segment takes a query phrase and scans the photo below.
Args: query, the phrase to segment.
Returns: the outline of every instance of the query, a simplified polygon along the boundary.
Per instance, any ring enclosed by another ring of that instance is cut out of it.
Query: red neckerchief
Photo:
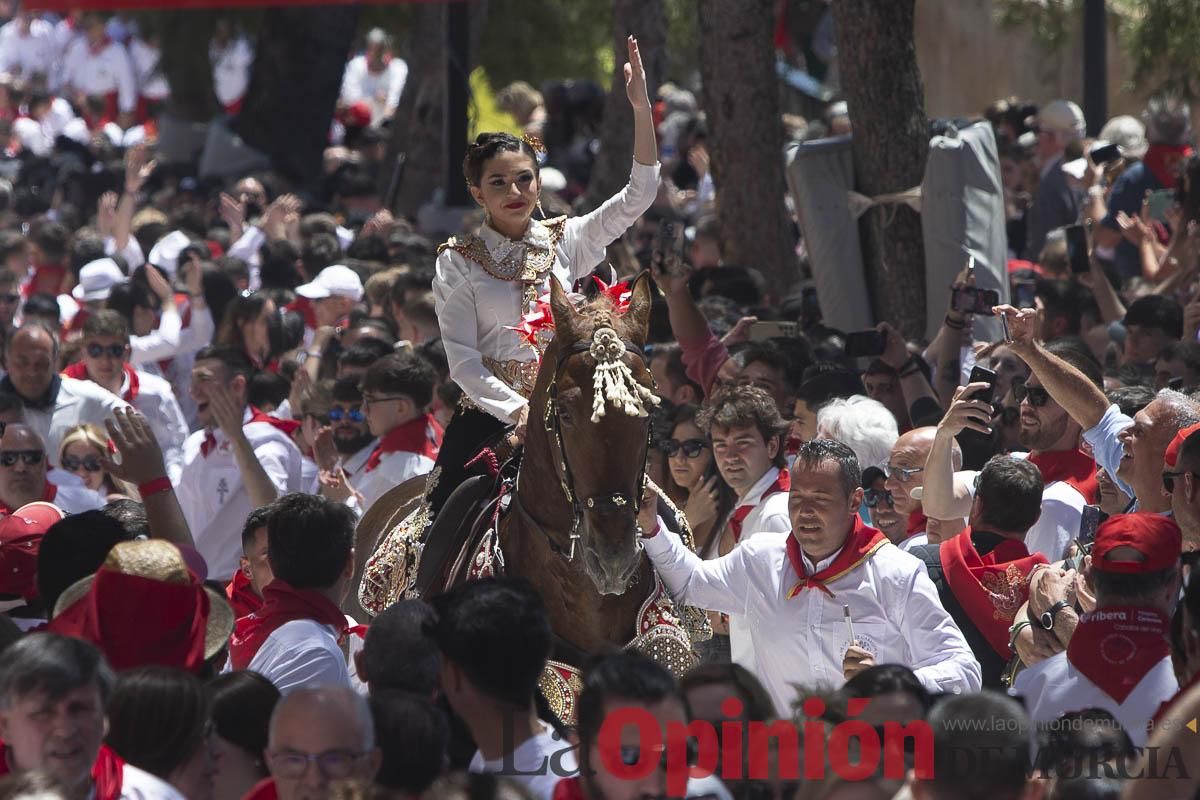
[[[1045,486],[1061,480],[1076,489],[1085,499],[1085,503],[1092,504],[1098,503],[1099,491],[1096,476],[1097,467],[1094,458],[1077,449],[1046,452],[1031,452],[1028,457],[1029,461],[1037,466],[1041,472]]]
[[[278,800],[278,792],[273,778],[268,777],[262,780],[253,786],[249,793],[246,794],[242,800]]]
[[[250,410],[252,415],[246,424],[259,423],[266,423],[276,428],[290,438],[301,426],[301,422],[297,420],[285,420],[269,415],[250,405]]]
[[[349,632],[347,620],[340,608],[321,593],[313,590],[297,589],[279,579],[275,579],[263,589],[263,607],[250,615],[237,620],[229,645],[230,660],[234,670],[246,669],[256,653],[272,632],[288,622],[301,619],[309,619],[335,628],[339,640]]]
[[[1185,145],[1152,144],[1142,158],[1145,165],[1164,188],[1174,188],[1178,180],[1178,165],[1192,154],[1192,147]],[[1173,170],[1169,162],[1175,166]],[[1168,158],[1172,156],[1177,158]]]
[[[105,35],[100,41],[94,44],[89,41],[88,43],[89,53],[93,56],[98,55],[106,49],[111,42],[110,36]]]
[[[1023,542],[1006,539],[985,556],[980,556],[971,539],[971,527],[940,544],[939,556],[947,584],[967,615],[999,656],[1006,658],[1010,655],[1008,629],[1021,605],[1028,599],[1029,575],[1035,565],[1048,563],[1041,553],[1030,555]]]
[[[789,534],[786,548],[787,556],[799,580],[788,592],[787,598],[792,599],[808,588],[816,588],[830,597],[834,596],[827,585],[848,573],[870,558],[880,548],[889,541],[882,532],[863,523],[856,514],[853,519],[853,526],[841,550],[828,566],[811,575],[807,575],[799,543],[795,536]]]
[[[112,750],[106,745],[102,744],[93,765],[91,776],[95,791],[91,798],[95,800],[120,800],[123,780],[122,770],[125,762]],[[6,746],[0,741],[0,771],[0,779],[14,773],[8,761]]]
[[[285,311],[293,311],[299,313],[303,318],[305,327],[310,329],[315,330],[319,327],[312,301],[305,297],[298,295],[293,301],[285,306]]]
[[[90,315],[87,307],[81,307],[66,325],[62,326],[62,338],[65,340],[70,338],[70,335],[82,331],[84,324]]]
[[[234,575],[233,579],[228,583],[225,590],[226,596],[237,618],[247,616],[258,611],[263,606],[263,600],[254,590],[252,585],[240,568]]]
[[[364,470],[369,473],[378,467],[384,455],[397,452],[409,452],[424,456],[435,461],[439,452],[440,427],[431,414],[425,414],[396,427],[383,436],[368,458]]]
[[[1071,638],[1066,651],[1068,663],[1118,703],[1122,703],[1145,676],[1164,658],[1170,655],[1168,636],[1169,625],[1166,616],[1157,610],[1141,607],[1116,607],[1099,609],[1083,615]]]
[[[776,493],[790,491],[790,473],[785,469],[780,469],[775,481],[767,487],[756,503],[740,505],[734,512],[729,523],[735,542],[739,542],[742,534],[743,524],[748,515],[769,496]]]
[[[928,518],[923,514],[923,510],[919,509],[910,514],[908,518],[906,532],[906,538],[926,531],[928,522]]]
[[[37,293],[59,294],[66,272],[66,268],[60,265],[46,264],[34,264],[32,278],[22,288],[22,292],[26,298]]]
[[[53,503],[57,493],[57,486],[46,479],[43,494],[40,500],[47,502]],[[15,511],[2,502],[0,502],[0,517],[11,515]]]
[[[552,794],[551,800],[585,800],[585,795],[583,791],[581,779],[577,776],[574,777],[562,778],[555,784]]]
[[[1200,684],[1200,670],[1190,678],[1186,684],[1180,687],[1179,691],[1170,698],[1161,704],[1152,719],[1149,727],[1152,730],[1158,727],[1167,714],[1181,699],[1186,693],[1194,687]]]
[[[124,374],[128,382],[128,387],[121,397],[128,403],[133,403],[139,392],[140,382],[136,370],[127,362],[122,365]],[[63,376],[79,380],[91,380],[85,362],[79,361],[69,365],[61,372]]]

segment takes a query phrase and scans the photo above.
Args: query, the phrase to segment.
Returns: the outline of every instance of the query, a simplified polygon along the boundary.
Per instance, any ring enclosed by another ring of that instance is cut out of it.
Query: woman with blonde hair
[[[104,465],[104,456],[107,450],[108,437],[99,426],[92,424],[81,424],[69,430],[61,441],[57,463],[61,469],[79,477],[87,488],[102,494],[108,502],[136,495],[121,481],[107,472]]]

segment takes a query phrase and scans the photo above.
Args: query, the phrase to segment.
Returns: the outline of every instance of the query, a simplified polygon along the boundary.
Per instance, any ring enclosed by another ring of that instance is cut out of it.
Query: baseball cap
[[[71,294],[77,300],[84,302],[90,302],[104,300],[110,296],[113,287],[128,280],[125,273],[113,259],[107,257],[91,261],[80,269],[79,283],[73,288]]]
[[[297,294],[310,299],[321,299],[333,296],[347,297],[356,302],[361,300],[364,292],[361,280],[356,272],[343,265],[333,265],[322,270],[313,281],[300,286],[295,290]]]
[[[1142,122],[1130,115],[1120,115],[1110,119],[1100,131],[1099,138],[1102,142],[1116,143],[1123,155],[1130,158],[1141,158],[1148,148],[1145,127]]]
[[[1164,455],[1164,465],[1172,469],[1177,466],[1179,454],[1185,441],[1194,433],[1200,430],[1200,423],[1179,430],[1166,449]]]
[[[38,501],[20,507],[10,515],[0,520],[0,595],[20,595],[28,601],[37,597],[37,564],[41,541],[48,529],[66,515],[62,510],[48,502]]]
[[[1084,134],[1086,127],[1085,119],[1079,106],[1073,102],[1066,100],[1054,100],[1039,110],[1036,117],[1037,125],[1041,129],[1079,136]]]
[[[1097,528],[1092,551],[1092,568],[1108,573],[1135,574],[1148,574],[1168,569],[1179,562],[1182,545],[1182,535],[1179,526],[1172,518],[1155,513],[1139,512],[1112,516]],[[1131,548],[1145,557],[1140,561],[1109,560],[1108,556],[1113,550],[1122,547]]]
[[[191,243],[190,239],[183,231],[176,230],[161,238],[152,248],[147,259],[149,263],[164,270],[172,279],[177,272],[178,258],[183,249]]]

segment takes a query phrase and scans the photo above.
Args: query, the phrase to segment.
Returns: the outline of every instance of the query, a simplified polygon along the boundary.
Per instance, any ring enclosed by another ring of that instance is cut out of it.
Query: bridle
[[[555,458],[560,487],[572,508],[572,522],[566,551],[553,539],[548,531],[534,520],[520,502],[519,491],[514,493],[513,501],[519,512],[541,530],[553,550],[570,562],[575,559],[576,545],[580,538],[579,528],[584,510],[611,508],[618,509],[631,505],[636,509],[640,507],[645,491],[644,480],[639,482],[637,499],[623,492],[590,496],[581,500],[572,489],[573,475],[562,438],[557,385],[558,378],[570,357],[591,351],[592,341],[581,340],[557,352],[555,367],[548,390],[548,396],[542,422],[546,431],[553,439],[552,458]],[[627,352],[634,354],[646,366],[643,350],[630,341],[622,339],[621,343]],[[651,432],[649,431],[643,447],[641,474],[644,478],[648,457]],[[557,457],[553,453],[557,449]]]

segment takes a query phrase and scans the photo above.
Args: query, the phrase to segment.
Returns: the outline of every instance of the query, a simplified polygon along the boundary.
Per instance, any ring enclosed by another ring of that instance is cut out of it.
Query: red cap
[[[1179,453],[1185,441],[1193,433],[1200,431],[1200,424],[1196,424],[1179,430],[1168,446],[1164,454],[1164,464],[1169,469],[1174,469],[1178,463]]]
[[[18,508],[14,513],[0,520],[0,594],[20,595],[28,601],[37,597],[37,560],[41,541],[49,527],[66,516],[59,508],[50,503],[39,501]]]
[[[1092,551],[1092,567],[1107,573],[1144,574],[1162,571],[1178,564],[1182,548],[1182,536],[1180,528],[1171,517],[1149,512],[1114,515],[1100,525],[1097,530]],[[1130,547],[1145,557],[1142,561],[1113,561],[1106,557],[1111,551],[1121,547]]]

